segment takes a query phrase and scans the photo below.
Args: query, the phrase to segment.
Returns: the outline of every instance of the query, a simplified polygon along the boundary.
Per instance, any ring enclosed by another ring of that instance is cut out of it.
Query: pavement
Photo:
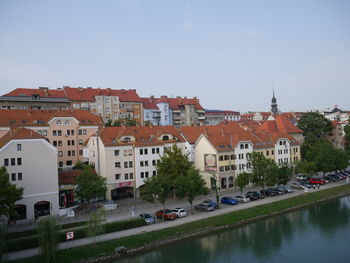
[[[166,202],[165,206],[170,209],[178,207],[185,208],[188,212],[188,216],[171,221],[160,222],[155,224],[115,232],[101,235],[96,237],[96,243],[120,238],[163,229],[188,223],[202,219],[228,213],[234,211],[245,209],[259,205],[270,203],[300,195],[306,192],[303,190],[295,190],[294,192],[274,197],[270,197],[247,203],[244,203],[234,206],[225,205],[221,204],[219,209],[211,212],[202,212],[190,209],[189,203],[185,200],[170,200]],[[130,199],[118,201],[118,209],[108,212],[106,216],[106,221],[109,222],[134,218],[140,214],[141,213],[153,213],[163,207],[161,204],[153,204],[145,202],[139,199]],[[33,256],[40,253],[40,248],[33,248],[4,254],[4,260],[14,260]],[[92,238],[84,238],[61,243],[58,245],[58,250],[66,249],[79,246],[87,245],[92,243]],[[309,192],[314,192],[346,184],[346,180],[342,180],[337,182],[321,186],[320,189],[309,189]],[[216,200],[215,193],[210,193],[209,195],[197,197],[194,201],[193,204],[199,203],[206,199]],[[229,190],[227,191],[220,191],[220,196],[232,196],[239,195],[241,191],[235,190]],[[28,228],[28,226],[18,226],[16,230],[18,230]],[[61,219],[59,223],[67,223],[66,219]],[[255,189],[253,188],[247,188],[244,192]],[[84,220],[81,216],[78,220]],[[134,210],[134,217],[132,215]]]

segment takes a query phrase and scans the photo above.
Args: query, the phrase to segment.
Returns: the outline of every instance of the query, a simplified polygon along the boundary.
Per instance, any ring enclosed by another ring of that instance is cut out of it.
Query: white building
[[[0,145],[0,162],[6,169],[10,177],[10,182],[18,187],[24,187],[23,198],[16,202],[16,210],[18,214],[17,220],[31,220],[38,216],[51,215],[58,215],[59,211],[58,190],[58,177],[57,154],[57,149],[50,144],[46,139],[34,131],[24,128],[19,128],[14,130],[9,131],[6,135],[1,138]]]

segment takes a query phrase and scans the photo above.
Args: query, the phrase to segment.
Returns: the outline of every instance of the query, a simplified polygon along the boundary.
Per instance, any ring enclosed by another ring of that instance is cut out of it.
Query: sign
[[[132,184],[132,182],[128,181],[130,182],[122,182],[117,185],[120,187],[125,187],[133,185]]]
[[[217,166],[216,155],[214,154],[204,154],[204,159],[205,171],[215,171],[216,173],[217,169]]]
[[[66,235],[66,240],[73,240],[74,238],[74,233],[72,230],[71,232],[67,232]]]

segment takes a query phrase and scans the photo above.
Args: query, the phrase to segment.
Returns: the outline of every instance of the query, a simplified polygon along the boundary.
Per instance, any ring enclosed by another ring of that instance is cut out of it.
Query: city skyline
[[[86,1],[61,1],[57,3],[42,1],[1,1],[0,6],[0,28],[3,38],[0,44],[0,74],[1,96],[17,88],[29,88],[36,89],[40,86],[47,86],[53,89],[67,85],[75,87],[95,87],[117,89],[136,89],[141,97],[166,95],[170,97],[183,96],[192,97],[197,96],[205,109],[237,110],[241,112],[254,111],[269,111],[274,88],[279,110],[286,111],[320,110],[338,105],[341,109],[349,110],[350,54],[350,3],[346,1],[288,1],[281,3],[277,1],[252,2],[224,1],[217,5],[207,1],[179,1],[175,3],[117,0],[104,2]]]

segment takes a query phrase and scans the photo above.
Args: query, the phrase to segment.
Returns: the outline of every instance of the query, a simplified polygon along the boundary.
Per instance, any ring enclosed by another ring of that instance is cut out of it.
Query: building
[[[17,220],[32,220],[38,216],[51,215],[59,215],[58,192],[58,184],[57,149],[50,144],[47,139],[30,129],[22,128],[10,129],[0,140],[0,164],[5,167],[10,177],[10,182],[18,187],[24,187],[23,198],[16,202],[16,210],[18,215]]]
[[[344,127],[346,124],[344,124],[338,121],[334,120],[330,123],[332,123],[332,132],[326,136],[326,139],[336,148],[340,149],[344,149],[346,144],[345,136]]]
[[[88,111],[82,110],[58,110],[54,111],[48,110],[0,110],[0,138],[9,131],[12,127],[24,127],[33,130],[49,140],[49,141],[58,151],[58,167],[61,169],[66,169],[71,168],[79,161],[85,161],[83,153],[83,143],[88,140],[91,135],[95,134],[97,129],[103,125],[101,118]]]
[[[151,98],[147,98],[148,102],[156,105],[160,112],[160,125],[164,126],[171,125],[177,127],[193,125],[199,126],[205,124],[205,111],[203,107],[199,104],[199,99],[195,97],[191,98],[183,97],[169,98],[166,96],[161,96],[160,98],[156,98],[153,96],[149,97]]]
[[[88,110],[97,115],[102,117],[103,121],[105,122],[128,118],[135,119],[139,125],[143,125],[143,110],[142,101],[136,92],[136,90],[121,90],[93,88],[89,87],[85,88],[80,87],[76,88],[66,86],[55,90],[45,87],[41,87],[38,89],[16,89],[11,92],[0,97],[0,108],[5,109],[40,109],[45,110],[68,109],[75,109]]]
[[[215,110],[206,110],[205,113],[206,120],[205,123],[207,125],[216,125],[224,121],[236,121],[240,120],[240,114],[239,112],[226,110],[227,111]]]
[[[142,127],[106,127],[99,131],[97,135],[90,138],[86,145],[89,161],[95,168],[98,174],[106,178],[108,190],[105,197],[109,200],[113,200],[124,197],[140,196],[142,193],[142,187],[144,180],[152,176],[156,175],[156,166],[165,150],[175,144],[182,149],[184,149],[184,140],[178,130],[171,126],[162,126],[148,127],[144,126]]]
[[[146,126],[152,125],[153,126],[160,126],[161,124],[161,111],[155,102],[152,98],[142,98],[144,113],[144,121]],[[163,123],[165,123],[164,116],[163,118]],[[164,105],[159,105],[160,107]],[[163,106],[163,110],[164,112],[164,108]]]
[[[59,109],[66,110],[70,108],[70,102],[65,93],[63,89],[51,90],[46,87],[39,87],[39,89],[21,89],[23,88],[16,89],[7,94],[0,97],[0,109],[10,109],[33,110],[55,110]]]

